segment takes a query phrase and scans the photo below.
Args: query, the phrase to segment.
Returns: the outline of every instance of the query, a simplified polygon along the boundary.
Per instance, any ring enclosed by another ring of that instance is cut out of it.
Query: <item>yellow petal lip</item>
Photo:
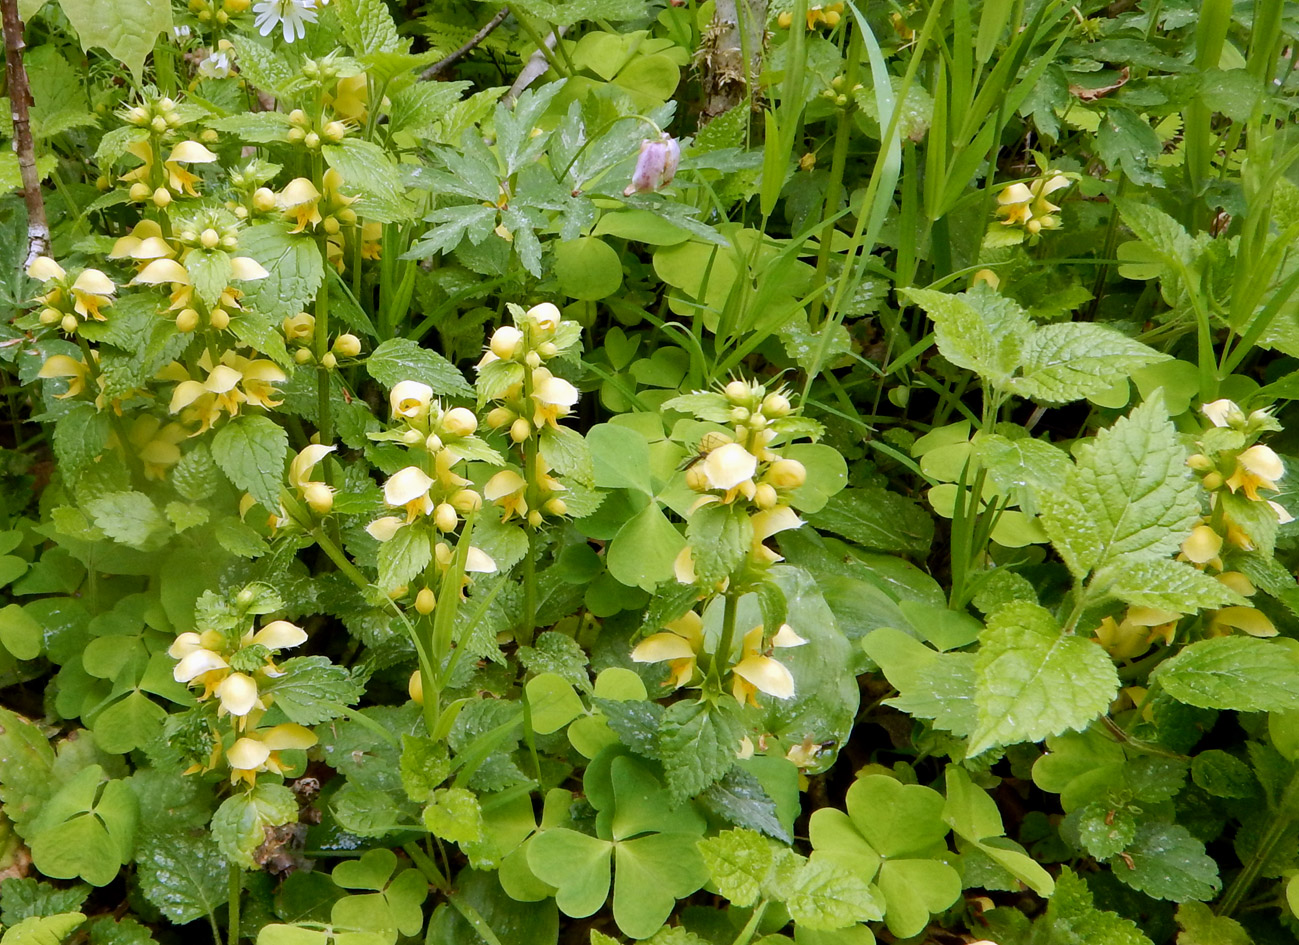
[[[1268,505],[1277,516],[1280,524],[1287,524],[1295,520],[1294,516],[1283,506],[1277,502],[1269,500]]]
[[[222,657],[210,650],[204,649],[198,649],[183,657],[173,669],[173,679],[178,682],[187,683],[207,672],[228,668],[228,664]]]
[[[83,363],[67,355],[51,355],[43,364],[37,376],[45,379],[74,376],[79,376],[85,369]]]
[[[760,542],[773,535],[783,531],[801,527],[804,523],[793,509],[787,506],[777,506],[768,510],[757,512],[751,518],[755,540]]]
[[[257,703],[257,684],[253,678],[243,673],[232,673],[219,683],[215,691],[221,706],[225,711],[235,716],[246,716]]]
[[[544,330],[553,331],[558,327],[561,319],[561,314],[559,310],[553,303],[545,302],[536,305],[527,310],[526,317]]]
[[[1253,475],[1262,479],[1273,481],[1280,479],[1284,474],[1284,466],[1279,456],[1268,446],[1257,444],[1242,452],[1237,458],[1238,463]]]
[[[526,487],[526,482],[522,476],[512,470],[504,470],[492,476],[485,485],[483,492],[484,496],[487,500],[492,501],[511,495]]]
[[[1223,398],[1201,406],[1201,411],[1210,422],[1216,427],[1225,427],[1229,425],[1231,419],[1238,414],[1243,420],[1243,413],[1238,405],[1230,399]]]
[[[1244,573],[1237,571],[1226,571],[1215,576],[1218,581],[1237,593],[1244,597],[1249,597],[1256,593],[1256,588]]]
[[[433,391],[430,386],[417,381],[405,380],[397,383],[390,392],[390,406],[394,414],[406,418],[415,418],[428,408],[433,396]]]
[[[756,469],[757,458],[739,443],[729,443],[711,451],[703,461],[702,468],[711,487],[716,489],[729,490],[752,477]]]
[[[772,640],[773,646],[784,648],[795,647],[805,645],[808,641],[797,634],[789,623],[783,623]]]
[[[138,260],[151,260],[161,258],[170,258],[174,252],[171,246],[162,237],[154,236],[138,241],[130,250],[128,254],[131,258]],[[128,237],[118,243],[132,238]]]
[[[299,488],[304,488],[312,469],[327,455],[337,449],[335,445],[310,444],[296,455],[290,466],[289,477],[291,484]]]
[[[321,195],[310,179],[300,177],[292,180],[284,187],[279,196],[280,207],[286,209],[302,206],[319,200]]]
[[[208,391],[219,394],[228,392],[234,388],[242,378],[242,374],[234,368],[224,364],[219,364],[212,370],[203,386]]]
[[[255,770],[261,767],[269,758],[271,749],[259,739],[248,737],[244,737],[237,740],[227,753],[227,759],[232,768],[239,770]]]
[[[1182,551],[1190,561],[1196,564],[1204,564],[1213,560],[1220,554],[1224,538],[1208,525],[1200,525],[1195,527],[1182,544]]]
[[[27,276],[42,282],[46,282],[52,279],[63,279],[66,275],[66,271],[52,258],[48,256],[41,256],[34,259],[27,269]]]
[[[231,277],[237,281],[251,281],[263,279],[269,276],[268,270],[254,258],[243,256],[230,258],[232,270]]]
[[[254,634],[253,642],[264,646],[270,649],[292,648],[300,645],[308,639],[307,634],[302,628],[286,620],[277,620],[269,623]]]
[[[399,529],[404,525],[404,521],[400,518],[393,516],[386,516],[375,520],[367,525],[365,531],[381,543],[391,540]]]
[[[787,667],[770,657],[755,655],[746,657],[732,667],[733,673],[761,691],[776,698],[788,699],[793,697],[795,689],[794,679]]]
[[[676,659],[695,658],[696,652],[690,641],[672,632],[660,632],[647,637],[634,647],[630,657],[637,662],[657,662]]]
[[[201,639],[198,633],[190,631],[179,634],[168,650],[168,655],[179,660],[202,647]]]
[[[317,741],[315,734],[304,726],[294,723],[285,723],[274,726],[260,735],[260,739],[265,746],[272,751],[291,749],[305,749],[314,746]]]
[[[218,160],[218,156],[200,143],[192,140],[179,142],[173,149],[167,161],[182,163],[211,163]]]
[[[696,576],[691,549],[688,545],[683,547],[674,560],[674,574],[678,582],[684,584],[693,584],[696,580]]]
[[[90,268],[81,272],[73,284],[72,288],[79,291],[99,295],[110,295],[115,292],[116,286],[106,274],[97,269]]]
[[[1023,182],[1009,185],[998,195],[997,200],[999,204],[1003,206],[1028,202],[1034,198],[1031,189]]]
[[[188,273],[180,263],[172,259],[160,258],[152,261],[132,280],[132,284],[139,284],[156,285],[166,283],[175,283],[185,285],[189,285],[191,281]]]
[[[400,507],[426,496],[434,480],[418,467],[409,466],[400,470],[388,479],[384,487],[385,500],[390,506]]]
[[[174,414],[193,403],[207,392],[202,383],[195,380],[186,380],[177,385],[173,393],[169,406],[169,411]]]
[[[1213,617],[1213,624],[1223,625],[1240,630],[1251,636],[1260,637],[1268,637],[1277,635],[1278,631],[1269,618],[1259,610],[1246,606],[1230,606],[1218,610]]]
[[[498,569],[496,562],[485,552],[477,547],[471,546],[468,551],[465,566],[465,572],[482,573],[495,573]]]
[[[543,379],[533,387],[533,397],[540,403],[553,406],[571,407],[575,405],[579,398],[579,393],[576,387],[569,382],[561,378],[551,376]]]

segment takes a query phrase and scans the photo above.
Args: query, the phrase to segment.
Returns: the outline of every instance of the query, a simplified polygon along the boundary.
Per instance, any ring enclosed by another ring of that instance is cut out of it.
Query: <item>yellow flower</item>
[[[1254,501],[1259,501],[1257,490],[1261,488],[1276,492],[1280,490],[1277,481],[1285,474],[1284,466],[1279,456],[1270,448],[1259,443],[1239,453],[1237,457],[1236,468],[1231,477],[1226,480],[1226,484],[1233,493],[1243,488],[1248,498]]]
[[[783,559],[775,552],[764,545],[766,539],[780,532],[801,527],[804,523],[789,506],[778,506],[755,513],[750,519],[753,529],[754,535],[751,553],[755,559],[764,563],[773,563]]]
[[[1131,659],[1145,652],[1156,639],[1163,638],[1166,643],[1170,643],[1182,614],[1148,607],[1130,607],[1121,622],[1116,623],[1112,617],[1106,617],[1096,629],[1096,639],[1104,649],[1117,659]]]
[[[44,283],[54,280],[63,280],[66,276],[66,272],[55,260],[48,256],[39,256],[27,267],[27,273],[29,277]]]
[[[393,415],[405,419],[421,419],[427,415],[433,396],[433,391],[430,386],[413,380],[405,380],[397,383],[390,392],[390,404]]]
[[[556,377],[546,368],[540,366],[533,371],[532,399],[535,403],[533,422],[538,429],[547,424],[553,427],[558,427],[558,418],[567,416],[579,398],[579,393],[574,385],[564,379]]]
[[[333,110],[340,118],[358,123],[364,121],[368,113],[368,77],[364,72],[353,76],[345,77],[338,80],[334,94],[325,96],[326,104],[332,106]]]
[[[237,672],[232,672],[220,681],[214,690],[219,702],[218,717],[229,714],[238,718],[244,717],[255,708],[266,708],[259,698],[257,682],[250,676]]]
[[[1190,562],[1199,565],[1210,563],[1218,559],[1224,539],[1210,526],[1203,524],[1195,527],[1181,545],[1182,552]]]
[[[169,258],[175,256],[175,249],[164,239],[160,225],[154,220],[143,220],[135,225],[129,235],[120,238],[116,241],[109,255],[109,259],[122,259],[127,258],[147,262],[160,258]]]
[[[218,685],[230,672],[229,664],[223,656],[214,649],[222,642],[219,634],[200,634],[193,632],[187,632],[179,635],[168,650],[168,654],[179,661],[173,669],[173,677],[175,681],[191,686],[197,684],[203,685],[204,693],[198,697],[201,702],[210,697]]]
[[[321,223],[323,219],[318,206],[322,196],[310,179],[298,177],[289,182],[280,193],[278,199],[279,206],[295,225],[289,232],[297,233]]]
[[[631,660],[642,663],[667,661],[669,665],[669,679],[663,684],[678,688],[685,685],[694,677],[698,658],[704,642],[704,630],[702,616],[691,610],[678,619],[665,624],[665,630],[651,635],[636,645],[631,652]]]
[[[141,415],[133,421],[127,435],[130,445],[143,464],[143,470],[146,478],[160,480],[165,478],[169,469],[181,460],[180,443],[188,436],[188,432],[178,423],[163,424],[162,420],[151,415]]]
[[[231,783],[245,782],[250,786],[254,785],[257,774],[264,771],[280,775],[286,768],[278,752],[295,749],[304,750],[315,745],[317,741],[316,736],[309,729],[295,723],[284,723],[267,729],[253,729],[237,740],[225,754],[231,767]]]
[[[513,470],[502,470],[489,479],[483,488],[483,496],[489,501],[498,503],[504,510],[502,521],[507,521],[515,515],[525,516],[529,510],[525,495],[527,483],[523,477]]]
[[[1243,410],[1230,399],[1223,398],[1201,406],[1201,411],[1210,422],[1216,427],[1226,427],[1244,424],[1246,420]]]
[[[419,468],[412,465],[399,470],[388,479],[384,487],[385,502],[392,508],[404,508],[407,514],[406,523],[412,523],[419,515],[428,515],[433,512],[435,505],[429,493],[435,481]]]
[[[82,318],[92,318],[99,321],[105,321],[106,317],[101,313],[101,308],[111,306],[116,287],[112,280],[100,270],[91,268],[82,271],[71,286],[71,292],[75,300],[74,309]]]
[[[732,693],[740,704],[759,705],[755,696],[759,691],[780,699],[793,698],[795,686],[793,677],[787,667],[763,652],[764,628],[760,625],[751,629],[743,638],[741,659],[731,667],[732,679]],[[771,641],[772,647],[793,647],[805,644],[806,640],[798,636],[788,624],[783,624]]]
[[[1214,611],[1210,621],[1208,631],[1209,636],[1220,636],[1227,635],[1234,629],[1255,637],[1269,637],[1279,634],[1271,620],[1264,614],[1255,608],[1247,606],[1230,606]]]
[[[272,399],[276,391],[272,385],[287,380],[284,372],[271,361],[262,359],[252,360],[228,351],[214,368],[205,352],[200,358],[198,365],[208,371],[205,381],[192,380],[184,366],[174,363],[158,374],[161,380],[180,380],[173,393],[168,410],[174,414],[189,408],[189,415],[181,418],[186,421],[198,418],[201,427],[193,436],[210,429],[223,412],[233,417],[238,415],[242,404],[249,403],[269,408],[278,406],[282,401]]]
[[[326,515],[332,507],[335,490],[323,482],[316,482],[311,480],[312,469],[326,456],[337,448],[331,445],[312,444],[296,454],[291,462],[289,472],[289,482],[299,493],[311,509],[319,515]]]
[[[1025,184],[1021,182],[1009,185],[1003,189],[997,198],[998,207],[997,214],[1001,219],[1002,224],[1007,226],[1026,225],[1033,215],[1030,204],[1034,198],[1032,190]]]
[[[68,389],[64,394],[56,395],[56,399],[66,399],[79,395],[84,391],[86,378],[88,373],[86,363],[66,355],[53,355],[44,362],[37,376],[44,379],[57,378],[69,378]]]

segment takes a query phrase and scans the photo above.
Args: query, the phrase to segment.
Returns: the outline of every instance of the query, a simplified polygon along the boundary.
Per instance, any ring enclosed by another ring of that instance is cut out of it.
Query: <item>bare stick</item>
[[[509,7],[503,7],[498,13],[463,45],[424,71],[420,76],[421,80],[431,80],[447,69],[466,55],[483,41],[502,23],[509,13]]]
[[[505,102],[512,103],[538,78],[545,73],[550,65],[546,52],[539,48],[529,57],[518,77],[504,97]],[[545,38],[544,43],[547,50],[554,50],[559,40],[566,31],[568,27],[560,27]]]
[[[35,156],[29,116],[31,97],[28,79],[23,62],[24,26],[18,15],[17,0],[0,0],[0,12],[3,18],[3,32],[6,55],[6,76],[12,111],[13,149],[17,155],[28,219],[28,234],[29,248],[25,267],[38,257],[49,253],[50,234]]]

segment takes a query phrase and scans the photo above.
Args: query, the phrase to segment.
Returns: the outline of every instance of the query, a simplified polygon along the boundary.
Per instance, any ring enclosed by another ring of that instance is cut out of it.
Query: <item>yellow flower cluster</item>
[[[506,432],[511,442],[519,446],[532,466],[522,473],[505,469],[489,480],[484,489],[484,496],[504,508],[506,520],[516,515],[535,527],[541,524],[545,515],[564,516],[568,507],[560,495],[566,488],[551,474],[544,443],[538,449],[526,446],[548,429],[559,430],[559,421],[568,416],[580,397],[574,384],[554,374],[545,364],[572,348],[581,336],[577,324],[563,320],[557,306],[543,302],[514,317],[515,324],[499,326],[492,335],[485,353],[476,367],[482,380],[484,372],[499,373],[509,381],[491,399],[497,404],[487,413],[486,422],[492,429]]]
[[[1050,195],[1071,185],[1069,179],[1061,174],[1047,171],[1030,183],[1016,183],[1006,186],[997,197],[997,215],[1004,226],[1023,228],[1029,235],[1035,237],[1044,229],[1054,229],[1060,227],[1060,219],[1056,214],[1061,208],[1047,199]]]
[[[729,665],[731,693],[740,704],[759,705],[756,696],[759,691],[783,700],[794,696],[794,679],[788,668],[770,655],[773,648],[797,647],[807,643],[789,624],[783,624],[766,645],[764,626],[758,625],[749,630],[740,641],[740,654],[723,654]],[[635,662],[668,662],[670,674],[665,684],[677,688],[703,682],[698,666],[701,657],[707,660],[718,658],[706,652],[706,635],[702,617],[693,610],[666,624],[664,630],[641,640],[630,655]]]
[[[186,426],[198,425],[191,436],[210,430],[225,413],[232,418],[239,415],[242,405],[248,404],[269,409],[279,406],[282,401],[273,399],[277,392],[273,385],[282,383],[288,378],[279,366],[267,359],[249,359],[229,348],[214,365],[206,350],[197,360],[197,369],[204,375],[201,380],[195,378],[187,366],[173,360],[156,375],[159,380],[177,382],[170,399],[169,413],[180,415],[180,422]]]
[[[207,26],[224,27],[230,24],[231,20],[248,11],[252,5],[252,0],[189,0],[188,9],[202,25]]]
[[[826,4],[808,4],[806,15],[806,30],[812,30],[822,25],[832,29],[838,25],[841,20],[845,5],[842,1]],[[789,29],[793,23],[793,14],[787,11],[779,14],[777,18],[777,23],[781,29]]]
[[[760,566],[780,560],[780,556],[764,544],[768,537],[804,524],[789,503],[790,495],[806,482],[806,470],[800,461],[785,458],[768,446],[778,434],[771,424],[789,416],[793,410],[784,392],[767,393],[764,386],[734,379],[723,390],[733,428],[731,433],[709,432],[700,440],[698,456],[686,472],[686,485],[700,494],[691,511],[713,503],[730,504],[741,501],[748,504],[753,532],[752,561]],[[692,549],[688,545],[678,556],[674,567],[679,582],[695,583]]]
[[[41,256],[32,261],[27,270],[28,276],[43,283],[46,291],[35,300],[43,306],[39,317],[42,324],[51,325],[57,324],[65,333],[74,334],[82,322],[89,320],[104,322],[108,319],[102,310],[112,306],[117,287],[107,275],[98,269],[88,268],[81,270],[74,279],[51,257]]]

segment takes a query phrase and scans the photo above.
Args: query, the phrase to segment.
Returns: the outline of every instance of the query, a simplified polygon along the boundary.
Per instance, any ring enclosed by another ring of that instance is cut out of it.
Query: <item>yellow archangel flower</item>
[[[278,775],[283,773],[285,765],[279,753],[286,750],[304,750],[317,744],[317,738],[310,730],[296,723],[284,723],[265,729],[253,729],[248,731],[234,743],[226,753],[227,760],[231,768],[231,783],[246,782],[250,787],[254,785],[257,774],[263,771]]]
[[[193,436],[210,429],[223,412],[233,417],[238,415],[242,404],[248,403],[267,408],[277,407],[282,401],[273,399],[276,393],[273,385],[286,381],[286,375],[277,365],[266,359],[249,359],[228,350],[214,367],[205,352],[201,357],[198,364],[208,372],[204,381],[193,380],[184,367],[174,362],[158,374],[161,380],[179,380],[168,407],[173,414],[189,409],[200,422],[200,429]]]
[[[312,481],[311,476],[313,468],[325,457],[337,448],[332,445],[311,444],[297,454],[291,462],[289,470],[289,482],[313,511],[320,515],[328,514],[333,505],[335,490],[324,482]]]
[[[668,661],[670,678],[663,685],[677,688],[686,685],[693,679],[704,641],[704,628],[702,616],[691,610],[681,617],[665,624],[665,629],[644,639],[633,648],[630,656],[634,661],[643,663]]]
[[[45,361],[37,376],[44,379],[57,378],[68,378],[68,389],[64,394],[56,395],[56,399],[66,399],[79,395],[84,391],[88,370],[86,365],[83,361],[75,359],[67,355],[53,355]]]
[[[788,699],[793,697],[795,688],[793,676],[787,667],[764,652],[764,628],[760,624],[746,633],[743,640],[741,659],[731,667],[733,696],[742,704],[746,703],[757,706],[756,694],[760,691],[775,698]],[[770,642],[770,647],[786,648],[804,645],[808,641],[798,635],[789,624],[783,624]]]
[[[1225,481],[1232,493],[1242,489],[1251,501],[1259,501],[1258,490],[1260,488],[1275,492],[1280,490],[1277,482],[1285,474],[1284,466],[1279,456],[1270,448],[1261,444],[1255,444],[1237,455],[1235,472]]]
[[[280,208],[294,225],[290,232],[299,233],[322,222],[323,218],[318,207],[322,196],[310,179],[299,177],[289,182],[280,193],[277,201]]]
[[[555,376],[545,367],[536,367],[532,373],[532,399],[534,403],[533,425],[538,429],[547,424],[557,429],[559,418],[567,416],[579,398],[579,393],[574,385],[566,380]]]

